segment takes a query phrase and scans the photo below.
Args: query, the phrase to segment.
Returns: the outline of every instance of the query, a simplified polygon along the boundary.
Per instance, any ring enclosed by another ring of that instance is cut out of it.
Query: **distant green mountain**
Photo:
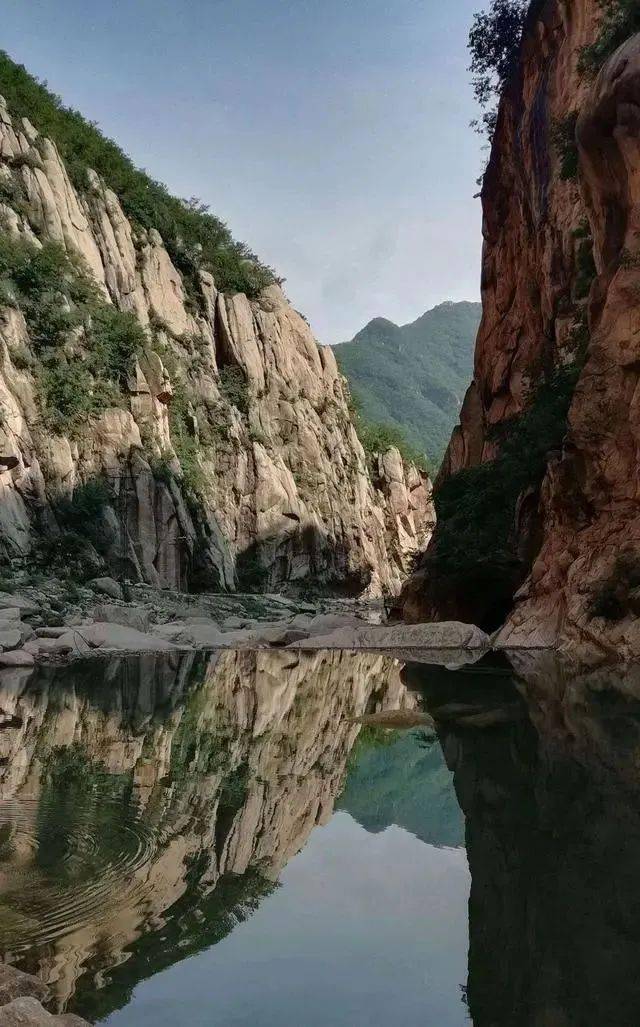
[[[451,773],[447,767],[438,741],[425,745],[421,732],[386,732],[387,737],[373,734],[365,728],[357,740],[344,791],[337,803],[337,808],[346,811],[369,832],[378,833],[395,823],[426,843],[437,846],[458,847],[464,845],[464,818],[457,801]]]
[[[426,453],[432,464],[439,464],[458,416],[464,393],[472,378],[474,342],[481,315],[481,304],[469,302],[445,302],[428,311],[411,324],[399,326],[384,318],[374,318],[351,341],[334,347],[339,366],[349,382],[366,421],[384,422],[402,430],[408,442],[415,448]]]

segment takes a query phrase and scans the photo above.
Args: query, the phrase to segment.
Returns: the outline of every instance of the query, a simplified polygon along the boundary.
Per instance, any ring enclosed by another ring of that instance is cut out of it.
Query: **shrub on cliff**
[[[428,473],[427,457],[409,444],[401,430],[390,424],[367,422],[361,415],[357,418],[356,425],[357,433],[366,455],[370,459],[379,454],[384,454],[389,448],[396,448],[405,461],[415,464],[419,468]]]
[[[246,414],[249,406],[249,397],[247,377],[242,368],[235,365],[225,365],[220,369],[218,382],[221,393],[225,397],[229,404],[236,407],[240,413]]]
[[[0,92],[6,99],[10,112],[16,117],[26,117],[44,134],[56,143],[76,188],[82,191],[87,187],[87,169],[94,169],[118,196],[126,215],[134,222],[146,229],[154,228],[159,231],[175,264],[187,280],[185,285],[195,282],[199,267],[212,272],[220,289],[233,292],[242,291],[252,296],[276,278],[273,270],[263,265],[244,243],[236,242],[225,224],[196,199],[184,200],[172,196],[164,185],[137,168],[120,147],[102,134],[94,123],[88,121],[77,111],[63,105],[62,100],[0,50]]]
[[[482,108],[487,108],[498,99],[516,67],[522,34],[522,29],[528,5],[528,0],[492,0],[489,9],[475,14],[469,35],[468,46],[471,56],[470,71],[472,75],[472,83],[476,99]],[[494,108],[485,112],[479,121],[473,122],[474,126],[491,137],[495,126],[496,112]]]
[[[579,161],[576,137],[576,128],[578,116],[578,111],[572,111],[565,119],[555,122],[552,126],[552,142],[560,160],[560,178],[564,181],[571,181],[577,179],[578,175]]]
[[[136,355],[147,342],[146,334],[133,314],[120,311],[107,302],[95,283],[79,262],[69,257],[60,245],[48,242],[39,248],[25,240],[12,238],[0,233],[0,293],[3,303],[17,307],[24,316],[33,353],[27,362],[39,382],[39,395],[44,422],[51,431],[72,435],[81,429],[88,417],[98,414],[109,406],[123,404],[122,390]]]
[[[579,64],[580,71],[588,75],[595,75],[610,55],[632,35],[640,31],[640,6],[637,0],[598,0],[602,11],[599,34],[595,41],[581,50]]]

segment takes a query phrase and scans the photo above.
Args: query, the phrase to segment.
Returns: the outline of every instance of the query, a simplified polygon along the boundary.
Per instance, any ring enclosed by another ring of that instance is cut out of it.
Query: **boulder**
[[[113,599],[124,600],[124,595],[121,586],[116,580],[107,576],[92,579],[87,582],[88,587],[98,594],[105,595]]]
[[[43,626],[35,629],[35,633],[38,638],[57,639],[68,632],[68,626]]]
[[[369,626],[360,622],[358,626],[343,627],[323,635],[311,635],[308,639],[294,643],[293,647],[309,649],[334,649],[338,648],[353,649],[456,651],[487,651],[490,646],[489,637],[476,626],[455,622],[441,622],[411,625]]]
[[[98,623],[72,628],[57,641],[61,643],[70,645],[75,653],[85,653],[93,649],[99,649],[103,651],[133,653],[170,651],[176,648],[171,642],[154,634],[144,633],[118,624]]]
[[[199,648],[217,648],[228,647],[224,639],[229,637],[223,634],[215,621],[194,619],[189,621],[183,620],[155,626],[152,630],[154,636],[167,640],[182,646],[195,646]]]
[[[251,626],[253,621],[233,615],[224,619],[221,626],[223,630],[231,630],[242,629]]]
[[[300,625],[296,618],[293,623],[296,627],[301,626],[306,626],[309,635],[323,635],[341,629],[354,628],[358,629],[363,627],[364,622],[359,618],[353,615],[347,614],[320,614],[311,618],[306,625]]]
[[[224,633],[223,638],[222,648],[233,649],[250,649],[259,647],[261,645],[265,646],[267,642],[260,643],[257,637],[256,632],[253,628],[246,628]]]
[[[17,609],[21,611],[21,615],[35,614],[39,612],[39,607],[34,601],[18,595],[0,592],[0,609],[8,609],[10,610]]]
[[[175,618],[187,624],[204,624],[209,625],[214,624],[218,626],[217,622],[211,616],[193,615],[186,615]]]
[[[60,656],[69,655],[74,652],[75,646],[63,637],[51,638],[47,638],[43,637],[34,639],[25,643],[24,650],[31,653],[35,656],[52,655],[56,655]]]
[[[99,604],[94,608],[93,613],[94,620],[98,622],[116,624],[131,628],[144,633],[148,633],[150,628],[150,611],[141,607],[120,606],[105,604]]]
[[[313,619],[310,615],[303,613],[299,613],[288,622],[290,628],[309,629]]]
[[[86,1021],[72,1014],[54,1015],[48,1012],[36,998],[30,997],[25,997],[16,999],[0,1009],[0,1027],[90,1027]]]
[[[23,972],[8,964],[0,963],[0,1005],[4,1005],[17,998],[26,997],[33,997],[45,1002],[49,996],[49,990],[39,978]]]
[[[24,667],[32,667],[34,664],[34,655],[23,649],[14,649],[14,650],[0,653],[0,668],[5,667],[9,668]]]
[[[0,646],[4,650],[11,650],[16,649],[21,646],[23,640],[21,631],[17,627],[5,628],[0,627]]]
[[[252,633],[255,644],[264,644],[274,647],[284,647],[293,643],[301,641],[308,637],[308,631],[285,624],[280,625],[270,626],[263,630],[258,626]]]
[[[3,624],[21,620],[21,611],[16,607],[12,607],[10,608],[0,608],[0,628]]]
[[[31,625],[23,621],[14,621],[10,622],[0,623],[0,636],[17,632],[20,638],[19,645],[35,637],[35,630]],[[0,644],[6,649],[11,647],[0,641]]]

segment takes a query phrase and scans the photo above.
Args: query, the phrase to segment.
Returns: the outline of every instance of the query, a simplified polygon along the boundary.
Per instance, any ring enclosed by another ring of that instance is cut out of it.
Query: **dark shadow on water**
[[[626,1027],[640,1022],[640,978],[636,970],[640,942],[640,696],[636,677],[605,671],[583,676],[560,666],[547,656],[524,666],[518,674],[487,680],[484,667],[470,668],[462,675],[440,670],[409,668],[405,679],[422,688],[433,716],[453,702],[482,705],[489,711],[520,706],[527,714],[481,729],[464,722],[465,711],[437,720],[439,737],[454,778],[457,797],[466,817],[466,842],[472,881],[469,908],[469,970],[467,994],[471,1018],[476,1027],[596,1027]]]

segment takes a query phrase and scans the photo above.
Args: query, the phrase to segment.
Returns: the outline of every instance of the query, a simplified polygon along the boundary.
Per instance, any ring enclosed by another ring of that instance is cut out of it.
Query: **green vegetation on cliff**
[[[133,314],[119,311],[108,302],[80,263],[69,257],[59,244],[47,243],[40,248],[24,239],[14,239],[0,232],[0,303],[22,311],[29,333],[30,348],[9,348],[14,364],[32,371],[38,383],[38,395],[44,424],[50,431],[74,436],[92,415],[97,415],[110,406],[124,403],[123,390],[135,356],[147,344],[146,334]]]
[[[592,44],[583,48],[580,54],[580,70],[587,75],[595,75],[609,57],[632,35],[640,31],[640,6],[637,0],[599,0],[599,5],[603,11],[598,37]]]
[[[198,269],[208,270],[213,274],[218,288],[230,292],[243,291],[252,297],[275,278],[273,270],[260,263],[245,244],[234,241],[227,226],[198,201],[178,199],[170,194],[165,186],[138,168],[117,144],[103,135],[94,123],[88,121],[77,111],[64,106],[60,98],[0,50],[0,93],[5,97],[12,116],[28,118],[41,133],[55,141],[74,184],[81,192],[88,187],[87,168],[96,171],[117,195],[125,213],[134,224],[159,231],[175,265],[184,276],[187,286],[196,280]]]
[[[495,440],[499,448],[495,459],[454,473],[442,483],[436,493],[437,531],[425,561],[430,577],[430,584],[446,603],[447,597],[466,595],[487,600],[487,618],[482,626],[491,628],[496,626],[521,579],[530,555],[520,552],[516,511],[520,498],[538,490],[546,470],[550,454],[561,447],[567,430],[567,416],[582,362],[578,358],[575,363],[554,372],[539,388],[522,414],[502,423]]]
[[[335,347],[334,351],[339,365],[358,401],[362,423],[400,438],[404,436],[414,453],[426,453],[430,462],[439,463],[457,419],[464,394],[473,374],[473,349],[481,311],[479,303],[442,303],[413,322],[401,327],[383,318],[375,318],[349,342]],[[368,436],[366,427],[359,431],[366,450]]]
[[[489,9],[475,14],[469,36],[468,46],[471,56],[470,71],[472,75],[472,84],[477,103],[486,111],[478,121],[471,122],[473,126],[492,137],[495,127],[497,112],[495,105],[516,68],[522,36],[522,30],[530,0],[492,0]]]

